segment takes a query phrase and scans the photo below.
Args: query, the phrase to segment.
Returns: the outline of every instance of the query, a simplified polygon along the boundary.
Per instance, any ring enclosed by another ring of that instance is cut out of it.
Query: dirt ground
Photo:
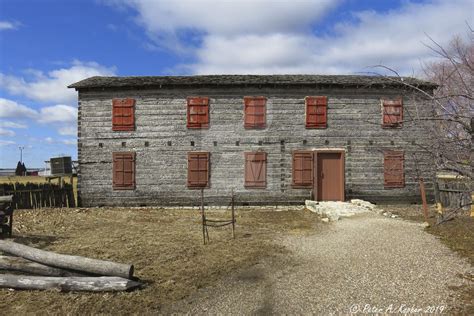
[[[450,248],[462,256],[468,259],[472,266],[474,264],[474,217],[470,217],[470,211],[465,211],[461,212],[453,219],[440,224],[436,226],[437,213],[435,207],[431,206],[429,210],[429,221],[430,227],[426,228],[426,231],[436,236]],[[421,205],[399,206],[381,206],[385,209],[390,209],[391,212],[399,215],[403,218],[420,222],[425,222]],[[474,315],[474,286],[465,288],[458,288],[461,297],[466,303],[466,310],[461,312]],[[460,277],[465,278],[474,282],[474,275],[460,275]]]
[[[243,210],[237,211],[236,240],[232,239],[230,226],[210,229],[210,245],[203,245],[199,210],[175,210],[156,208],[93,208],[89,209],[63,209],[17,210],[14,225],[15,241],[33,246],[66,254],[81,255],[101,259],[134,264],[137,277],[147,284],[143,290],[121,293],[71,293],[0,290],[0,309],[3,314],[132,314],[147,314],[159,312],[164,307],[186,297],[200,288],[210,286],[215,282],[238,269],[252,266],[263,258],[285,255],[286,249],[274,241],[281,234],[305,234],[326,230],[326,226],[318,221],[316,215],[307,211]],[[208,211],[208,218],[226,218],[230,216],[230,212]]]

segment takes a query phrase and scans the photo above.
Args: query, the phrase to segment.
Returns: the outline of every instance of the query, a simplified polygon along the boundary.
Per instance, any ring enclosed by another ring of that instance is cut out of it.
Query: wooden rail
[[[456,208],[462,208],[465,210],[470,210],[472,201],[471,195],[472,191],[472,185],[469,181],[460,179],[450,180],[442,179],[438,178],[435,187],[435,192],[437,200],[441,204],[443,208],[455,209]]]
[[[15,209],[33,209],[47,207],[74,207],[76,206],[74,194],[72,185],[67,183],[60,184],[40,183],[42,184],[32,183],[28,183],[24,184],[18,183],[12,184],[0,184],[0,195],[13,195],[13,205]]]

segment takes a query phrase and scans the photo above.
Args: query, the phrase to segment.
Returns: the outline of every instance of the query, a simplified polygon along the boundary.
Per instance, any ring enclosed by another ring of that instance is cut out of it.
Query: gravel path
[[[404,313],[423,312],[446,311],[451,307],[458,304],[456,294],[450,290],[448,286],[456,286],[468,281],[457,276],[460,273],[474,273],[474,269],[467,262],[456,255],[433,236],[425,232],[418,224],[397,219],[390,219],[370,213],[343,219],[330,225],[331,229],[323,234],[318,233],[308,236],[285,236],[280,240],[293,252],[291,256],[262,262],[249,269],[241,271],[214,287],[202,290],[193,297],[181,302],[173,307],[172,312],[188,312],[192,314],[301,314],[318,313],[322,314],[359,312],[364,313]]]

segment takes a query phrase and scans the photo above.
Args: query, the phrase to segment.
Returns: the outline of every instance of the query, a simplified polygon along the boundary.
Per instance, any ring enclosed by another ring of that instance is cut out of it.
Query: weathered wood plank
[[[134,269],[133,265],[123,264],[113,262],[94,259],[78,256],[59,254],[35,248],[20,244],[7,240],[0,240],[0,250],[6,253],[10,254],[42,264],[54,267],[79,271],[100,275],[111,276],[115,276],[127,278],[132,278],[133,276]]]
[[[0,275],[0,288],[10,288],[22,290],[58,290],[63,292],[76,291],[104,292],[123,291],[132,290],[141,286],[141,283],[123,278],[117,277],[59,277],[37,276],[15,275],[6,274],[4,275]]]

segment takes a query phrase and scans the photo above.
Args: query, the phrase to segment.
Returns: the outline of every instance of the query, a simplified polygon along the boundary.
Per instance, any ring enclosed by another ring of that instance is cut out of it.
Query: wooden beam
[[[123,278],[117,277],[60,277],[38,276],[14,275],[6,274],[4,275],[0,275],[0,288],[9,288],[25,290],[59,290],[64,292],[73,291],[109,292],[114,291],[123,291],[135,289],[141,286],[141,283]]]
[[[114,276],[132,279],[134,270],[133,265],[117,263],[113,262],[94,259],[79,256],[58,254],[53,252],[46,251],[20,244],[7,240],[0,240],[0,250],[6,253],[20,257],[42,264],[58,268],[68,269],[83,272],[106,276]]]
[[[37,263],[23,258],[18,257],[6,256],[0,256],[0,270],[21,272],[35,275],[52,276],[91,276],[89,275],[64,269],[56,268]]]

